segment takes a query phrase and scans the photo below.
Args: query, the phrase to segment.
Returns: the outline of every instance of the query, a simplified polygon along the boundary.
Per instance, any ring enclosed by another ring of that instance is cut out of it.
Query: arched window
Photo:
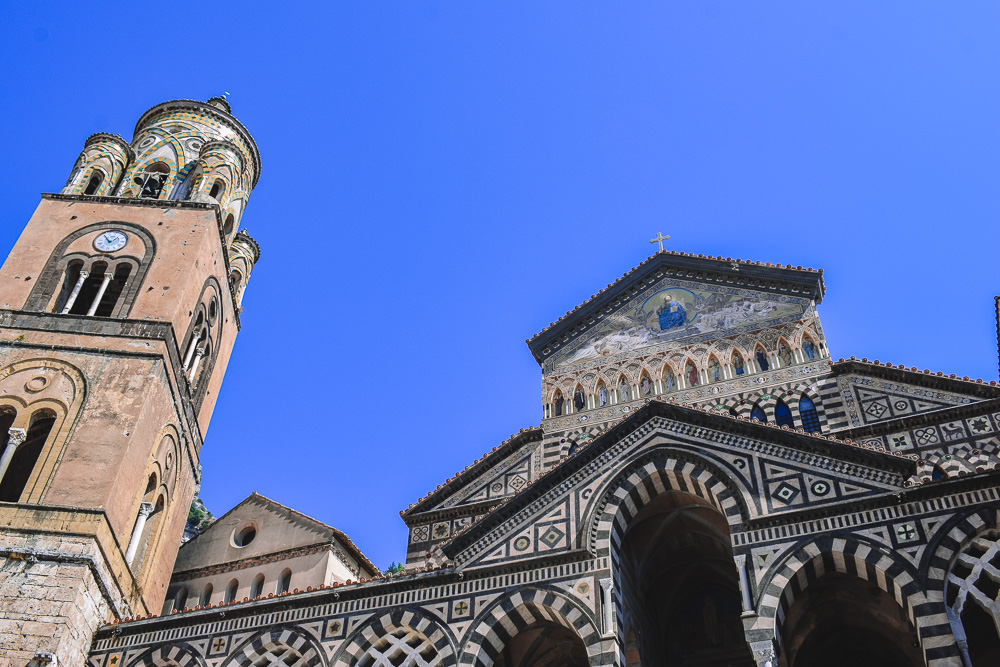
[[[113,273],[107,282],[103,294],[99,293],[91,305],[92,313],[87,313],[102,317],[109,317],[113,315],[115,310],[118,305],[119,299],[127,284],[133,268],[129,262],[121,262],[115,268]]]
[[[181,587],[176,593],[174,601],[174,609],[179,610],[183,610],[187,604],[188,592],[187,587]]]
[[[292,571],[287,568],[282,571],[278,581],[277,590],[278,594],[290,591],[291,583]]]
[[[580,411],[585,409],[586,405],[586,398],[583,389],[580,385],[577,385],[576,389],[573,396],[573,403],[575,411]]]
[[[947,479],[949,476],[947,472],[938,464],[934,464],[932,472],[932,480],[937,481],[943,479]]]
[[[675,389],[677,384],[675,374],[669,366],[665,366],[662,381],[662,389],[664,393],[672,391]]]
[[[783,401],[779,399],[776,404],[775,409],[775,423],[779,426],[787,426],[794,429],[794,423],[790,409],[787,406]]]
[[[11,502],[18,502],[26,487],[41,452],[56,420],[56,415],[49,410],[40,410],[32,416],[32,419],[22,442],[8,440],[5,444],[4,452],[11,447],[15,447],[6,470],[0,470],[0,501]],[[0,453],[0,461],[4,458]]]
[[[170,173],[170,168],[166,163],[160,162],[154,162],[147,166],[143,172],[135,176],[133,181],[139,188],[137,197],[142,198],[157,199],[166,183]]]
[[[578,449],[578,445],[576,443],[572,443],[568,449],[567,452],[567,456],[572,456],[576,453]]]
[[[755,419],[763,423],[767,423],[767,418],[766,414],[763,410],[759,405],[754,405],[751,411],[750,419]]]
[[[814,404],[804,393],[800,398],[799,403],[799,414],[804,430],[810,433],[820,432],[821,430],[818,414]]]
[[[596,394],[598,407],[602,407],[608,405],[608,392],[606,386],[602,379],[598,384]]]
[[[203,590],[200,599],[199,603],[201,607],[206,607],[211,604],[211,600],[213,591],[213,585],[210,583],[208,583]]]
[[[734,417],[738,417],[739,416],[738,412],[734,407],[730,407],[728,411],[730,415]]]
[[[104,180],[105,175],[102,170],[95,168],[92,173],[83,192],[84,195],[92,195],[96,194]]]
[[[759,370],[762,372],[769,370],[769,364],[766,352],[762,346],[758,345],[755,350],[754,356],[756,360]]]
[[[813,342],[813,339],[808,336],[802,336],[802,353],[806,355],[806,360],[813,361],[817,358],[816,349],[816,343]]]
[[[265,578],[263,573],[261,573],[256,576],[251,585],[249,597],[252,599],[262,595]]]
[[[553,416],[560,416],[563,414],[564,406],[564,399],[561,390],[557,389],[554,395],[553,402]]]
[[[717,358],[713,354],[709,359],[708,369],[709,383],[720,382],[723,378],[721,366]]]
[[[739,351],[734,350],[731,359],[734,375],[739,376],[743,375],[745,372],[745,363],[743,358]]]
[[[233,602],[236,597],[239,585],[238,580],[234,578],[229,583],[226,589],[224,598],[224,602],[229,603]]]
[[[75,305],[75,295],[74,302],[70,302],[70,298],[80,280],[84,264],[83,260],[71,260],[66,266],[66,271],[64,280],[54,307],[52,312],[59,313],[70,312],[66,307],[68,304],[70,309]]]
[[[697,369],[691,360],[686,363],[685,372],[686,378],[689,386],[697,386],[699,383],[699,378]]]
[[[641,378],[640,383],[640,392],[642,396],[651,396],[653,393],[653,384],[648,374],[644,371]]]
[[[226,218],[223,231],[225,236],[228,238],[232,233],[234,229],[235,225],[235,220],[233,214],[229,214]]]
[[[213,184],[211,188],[209,193],[209,197],[217,200],[217,201],[221,199],[225,191],[225,183],[221,179],[217,179]]]
[[[619,381],[618,386],[619,402],[626,402],[630,400],[630,394],[628,384],[626,378],[622,376]]]
[[[791,349],[785,340],[781,338],[778,348],[778,358],[782,367],[786,367],[792,365],[794,360]]]

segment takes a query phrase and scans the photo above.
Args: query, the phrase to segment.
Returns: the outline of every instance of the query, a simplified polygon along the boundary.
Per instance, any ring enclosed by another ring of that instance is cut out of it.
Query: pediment
[[[648,489],[673,489],[700,493],[699,486],[715,484],[730,506],[715,505],[738,524],[733,533],[751,528],[756,521],[841,505],[849,506],[858,499],[899,491],[916,464],[908,458],[869,450],[861,447],[654,401],[594,441],[591,445],[538,480],[531,488],[509,500],[443,548],[460,568],[592,548],[587,541],[594,533],[596,520],[620,480],[660,469],[664,477],[644,483]]]
[[[201,533],[180,548],[175,565],[175,571],[186,571],[331,541],[340,537],[337,530],[255,493],[216,520]],[[244,546],[238,546],[235,535],[248,528],[254,529],[254,539]]]
[[[818,273],[729,263],[705,259],[685,258],[692,268],[678,267],[679,259],[665,253],[656,256],[597,297],[576,309],[560,322],[529,341],[532,351],[547,371],[562,370],[597,359],[630,355],[641,349],[653,353],[683,345],[723,338],[803,319],[822,295],[822,281]]]

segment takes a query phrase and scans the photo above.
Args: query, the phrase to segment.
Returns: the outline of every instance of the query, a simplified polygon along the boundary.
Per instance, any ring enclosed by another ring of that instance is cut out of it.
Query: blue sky
[[[102,130],[130,137],[139,114],[161,101],[229,93],[233,111],[259,142],[264,169],[243,222],[263,248],[244,302],[243,326],[203,452],[203,500],[218,515],[255,490],[343,529],[382,568],[405,554],[406,533],[396,513],[511,434],[540,420],[540,372],[523,341],[650,255],[655,232],[672,235],[667,247],[683,251],[824,268],[828,296],[819,308],[832,352],[996,380],[997,346],[994,317],[1000,181],[1000,5],[995,2],[411,2],[299,3],[259,10],[250,3],[19,3],[0,1],[0,214],[0,251],[8,252],[43,193],[61,188],[88,134]]]

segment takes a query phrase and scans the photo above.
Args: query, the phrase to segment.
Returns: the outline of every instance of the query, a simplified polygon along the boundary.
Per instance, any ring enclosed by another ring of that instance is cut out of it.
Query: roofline
[[[381,570],[372,563],[345,533],[316,519],[253,491],[250,495],[235,505],[222,515],[214,520],[209,527],[225,518],[246,502],[255,499],[259,499],[281,508],[302,519],[312,522],[333,533],[334,537],[341,541],[354,558],[374,575],[381,575]],[[203,531],[182,545],[181,549],[197,540],[205,532]]]
[[[636,430],[652,417],[661,417],[684,423],[766,440],[823,456],[831,456],[841,460],[848,460],[890,471],[905,477],[914,473],[916,462],[903,455],[878,451],[847,439],[842,441],[831,435],[811,435],[722,413],[665,402],[659,397],[648,400],[644,406],[628,417],[615,424],[575,455],[565,460],[516,494],[503,501],[480,519],[458,533],[440,547],[450,560],[488,531],[512,516],[557,484],[570,476],[602,453],[605,446],[620,440]]]
[[[466,479],[470,481],[489,464],[497,462],[519,449],[522,444],[543,438],[544,434],[543,430],[539,427],[532,426],[521,430],[481,457],[464,469],[448,479],[442,484],[400,512],[400,517],[406,518],[424,511],[429,511],[433,509],[425,506],[447,491],[455,491],[465,485]]]
[[[846,360],[842,358],[831,364],[831,371],[834,377],[854,372],[917,385],[944,390],[985,400],[1000,397],[1000,388],[996,381],[986,382],[980,379],[971,379],[967,376],[960,378],[953,374],[947,376],[940,372],[934,373],[927,369],[919,372],[915,367],[895,366],[890,363],[883,363],[877,360],[870,361],[866,358],[859,359],[852,357]]]
[[[731,285],[768,292],[789,294],[813,299],[817,304],[821,302],[825,292],[822,270],[745,261],[738,259],[715,257],[661,250],[643,262],[526,341],[534,357],[540,364],[561,344],[570,340],[611,314],[631,303],[631,299],[649,284],[665,275],[711,283]]]

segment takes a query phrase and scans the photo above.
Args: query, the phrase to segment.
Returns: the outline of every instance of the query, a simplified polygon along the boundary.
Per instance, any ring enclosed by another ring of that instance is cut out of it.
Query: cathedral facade
[[[540,369],[541,424],[522,429],[400,513],[410,532],[402,571],[382,574],[344,533],[255,493],[181,546],[184,520],[199,481],[198,453],[239,325],[240,298],[260,249],[238,224],[261,164],[254,143],[223,100],[160,104],[141,118],[131,144],[107,134],[90,137],[63,193],[46,196],[3,267],[0,357],[2,548],[0,552],[0,665],[65,663],[103,667],[434,667],[732,666],[922,665],[975,667],[1000,664],[1000,387],[995,383],[861,359],[831,360],[817,310],[824,297],[823,273],[814,269],[660,251],[527,341]]]

